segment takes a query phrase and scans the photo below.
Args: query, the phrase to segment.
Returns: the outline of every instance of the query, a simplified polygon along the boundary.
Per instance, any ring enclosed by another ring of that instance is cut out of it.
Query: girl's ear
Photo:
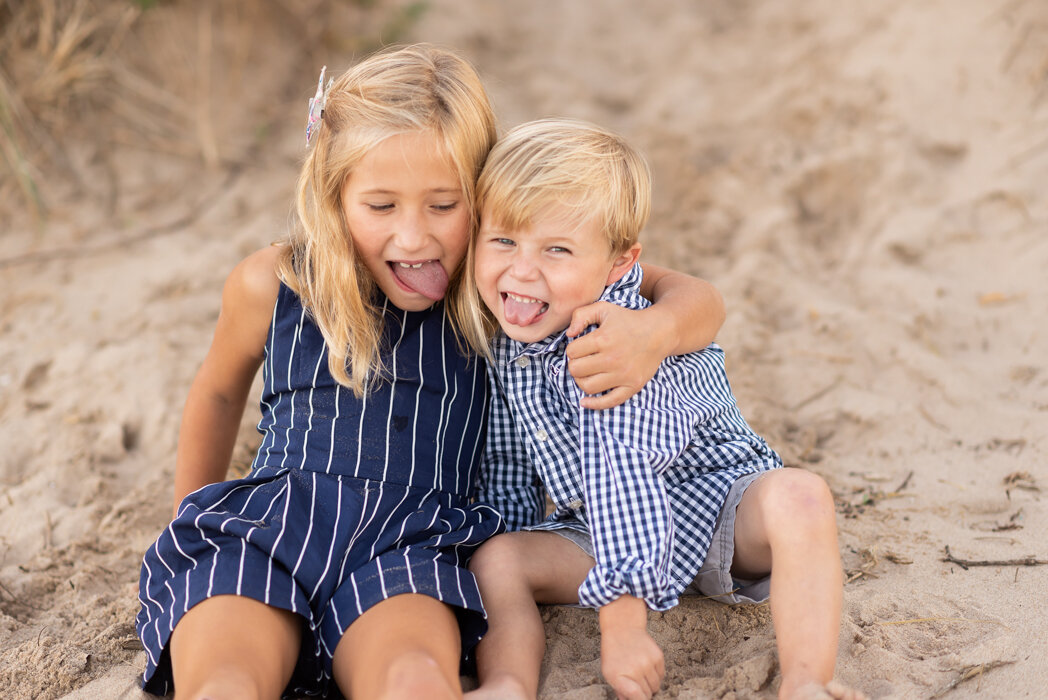
[[[605,286],[608,286],[616,282],[629,271],[638,260],[642,248],[640,242],[634,244],[625,252],[614,258],[611,270],[609,272]]]

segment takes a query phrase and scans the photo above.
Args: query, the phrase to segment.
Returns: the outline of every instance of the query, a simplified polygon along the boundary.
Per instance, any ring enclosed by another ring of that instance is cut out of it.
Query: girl
[[[316,139],[298,178],[298,224],[289,242],[253,253],[233,270],[225,285],[214,341],[189,391],[180,432],[175,481],[176,517],[146,554],[143,562],[137,628],[147,652],[145,690],[162,694],[177,686],[178,700],[279,697],[282,692],[360,697],[461,697],[458,673],[461,653],[476,644],[486,626],[478,589],[465,564],[472,550],[504,527],[499,513],[471,501],[487,413],[484,365],[463,348],[455,328],[466,304],[459,292],[460,269],[475,220],[473,201],[476,177],[495,138],[495,119],[475,70],[459,57],[431,47],[412,47],[374,55],[319,92],[307,135]],[[595,407],[623,400],[643,385],[666,355],[709,343],[723,319],[718,295],[706,284],[659,270],[648,270],[661,303],[646,312],[624,312],[595,304],[576,315],[576,330],[597,322],[604,327],[575,343],[571,370],[585,382]],[[249,387],[260,365],[263,369],[261,445],[247,478],[223,482]]]

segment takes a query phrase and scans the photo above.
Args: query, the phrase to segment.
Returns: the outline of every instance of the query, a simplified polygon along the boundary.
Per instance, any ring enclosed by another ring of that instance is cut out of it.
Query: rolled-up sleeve
[[[653,610],[666,610],[676,605],[680,591],[670,574],[674,533],[672,513],[665,483],[659,475],[685,448],[690,438],[693,416],[677,407],[667,391],[651,386],[621,406],[601,411],[581,409],[579,427],[587,518],[592,534],[596,563],[579,589],[579,603],[598,608],[625,594],[640,598]]]

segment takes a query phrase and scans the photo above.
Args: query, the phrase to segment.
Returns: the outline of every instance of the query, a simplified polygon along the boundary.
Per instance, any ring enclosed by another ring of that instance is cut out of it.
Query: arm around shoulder
[[[702,350],[713,341],[725,318],[723,299],[714,286],[703,280],[670,270],[642,263],[644,274],[640,292],[655,303],[643,310],[631,310],[606,302],[598,302],[577,309],[567,330],[569,336],[579,335],[590,324],[599,324],[599,329],[570,342],[567,351],[570,372],[587,396],[581,402],[585,408],[604,409],[620,404],[639,391],[654,375],[662,361],[668,357]]]
[[[279,289],[276,268],[281,249],[273,246],[250,255],[233,269],[224,284],[221,308],[210,348],[189,390],[180,427],[174,489],[175,510],[186,495],[207,484],[224,479],[251,384],[262,361],[272,313]]]
[[[660,315],[669,350],[666,356],[700,351],[713,342],[726,317],[725,303],[722,296],[715,286],[702,279],[650,264],[641,264],[645,272],[640,293],[655,303],[646,310],[649,314],[656,313]]]

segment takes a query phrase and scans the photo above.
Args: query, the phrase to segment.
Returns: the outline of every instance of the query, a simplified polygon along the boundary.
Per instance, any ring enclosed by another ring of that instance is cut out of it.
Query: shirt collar
[[[565,329],[552,334],[541,340],[529,343],[514,340],[503,334],[503,339],[506,344],[507,354],[507,361],[511,362],[522,356],[532,356],[563,351],[566,346],[568,338]],[[625,275],[613,284],[606,287],[597,301],[605,301],[611,303],[616,303],[638,293],[643,276],[643,271],[639,263],[635,263]],[[593,329],[593,325],[585,330],[583,335]]]

